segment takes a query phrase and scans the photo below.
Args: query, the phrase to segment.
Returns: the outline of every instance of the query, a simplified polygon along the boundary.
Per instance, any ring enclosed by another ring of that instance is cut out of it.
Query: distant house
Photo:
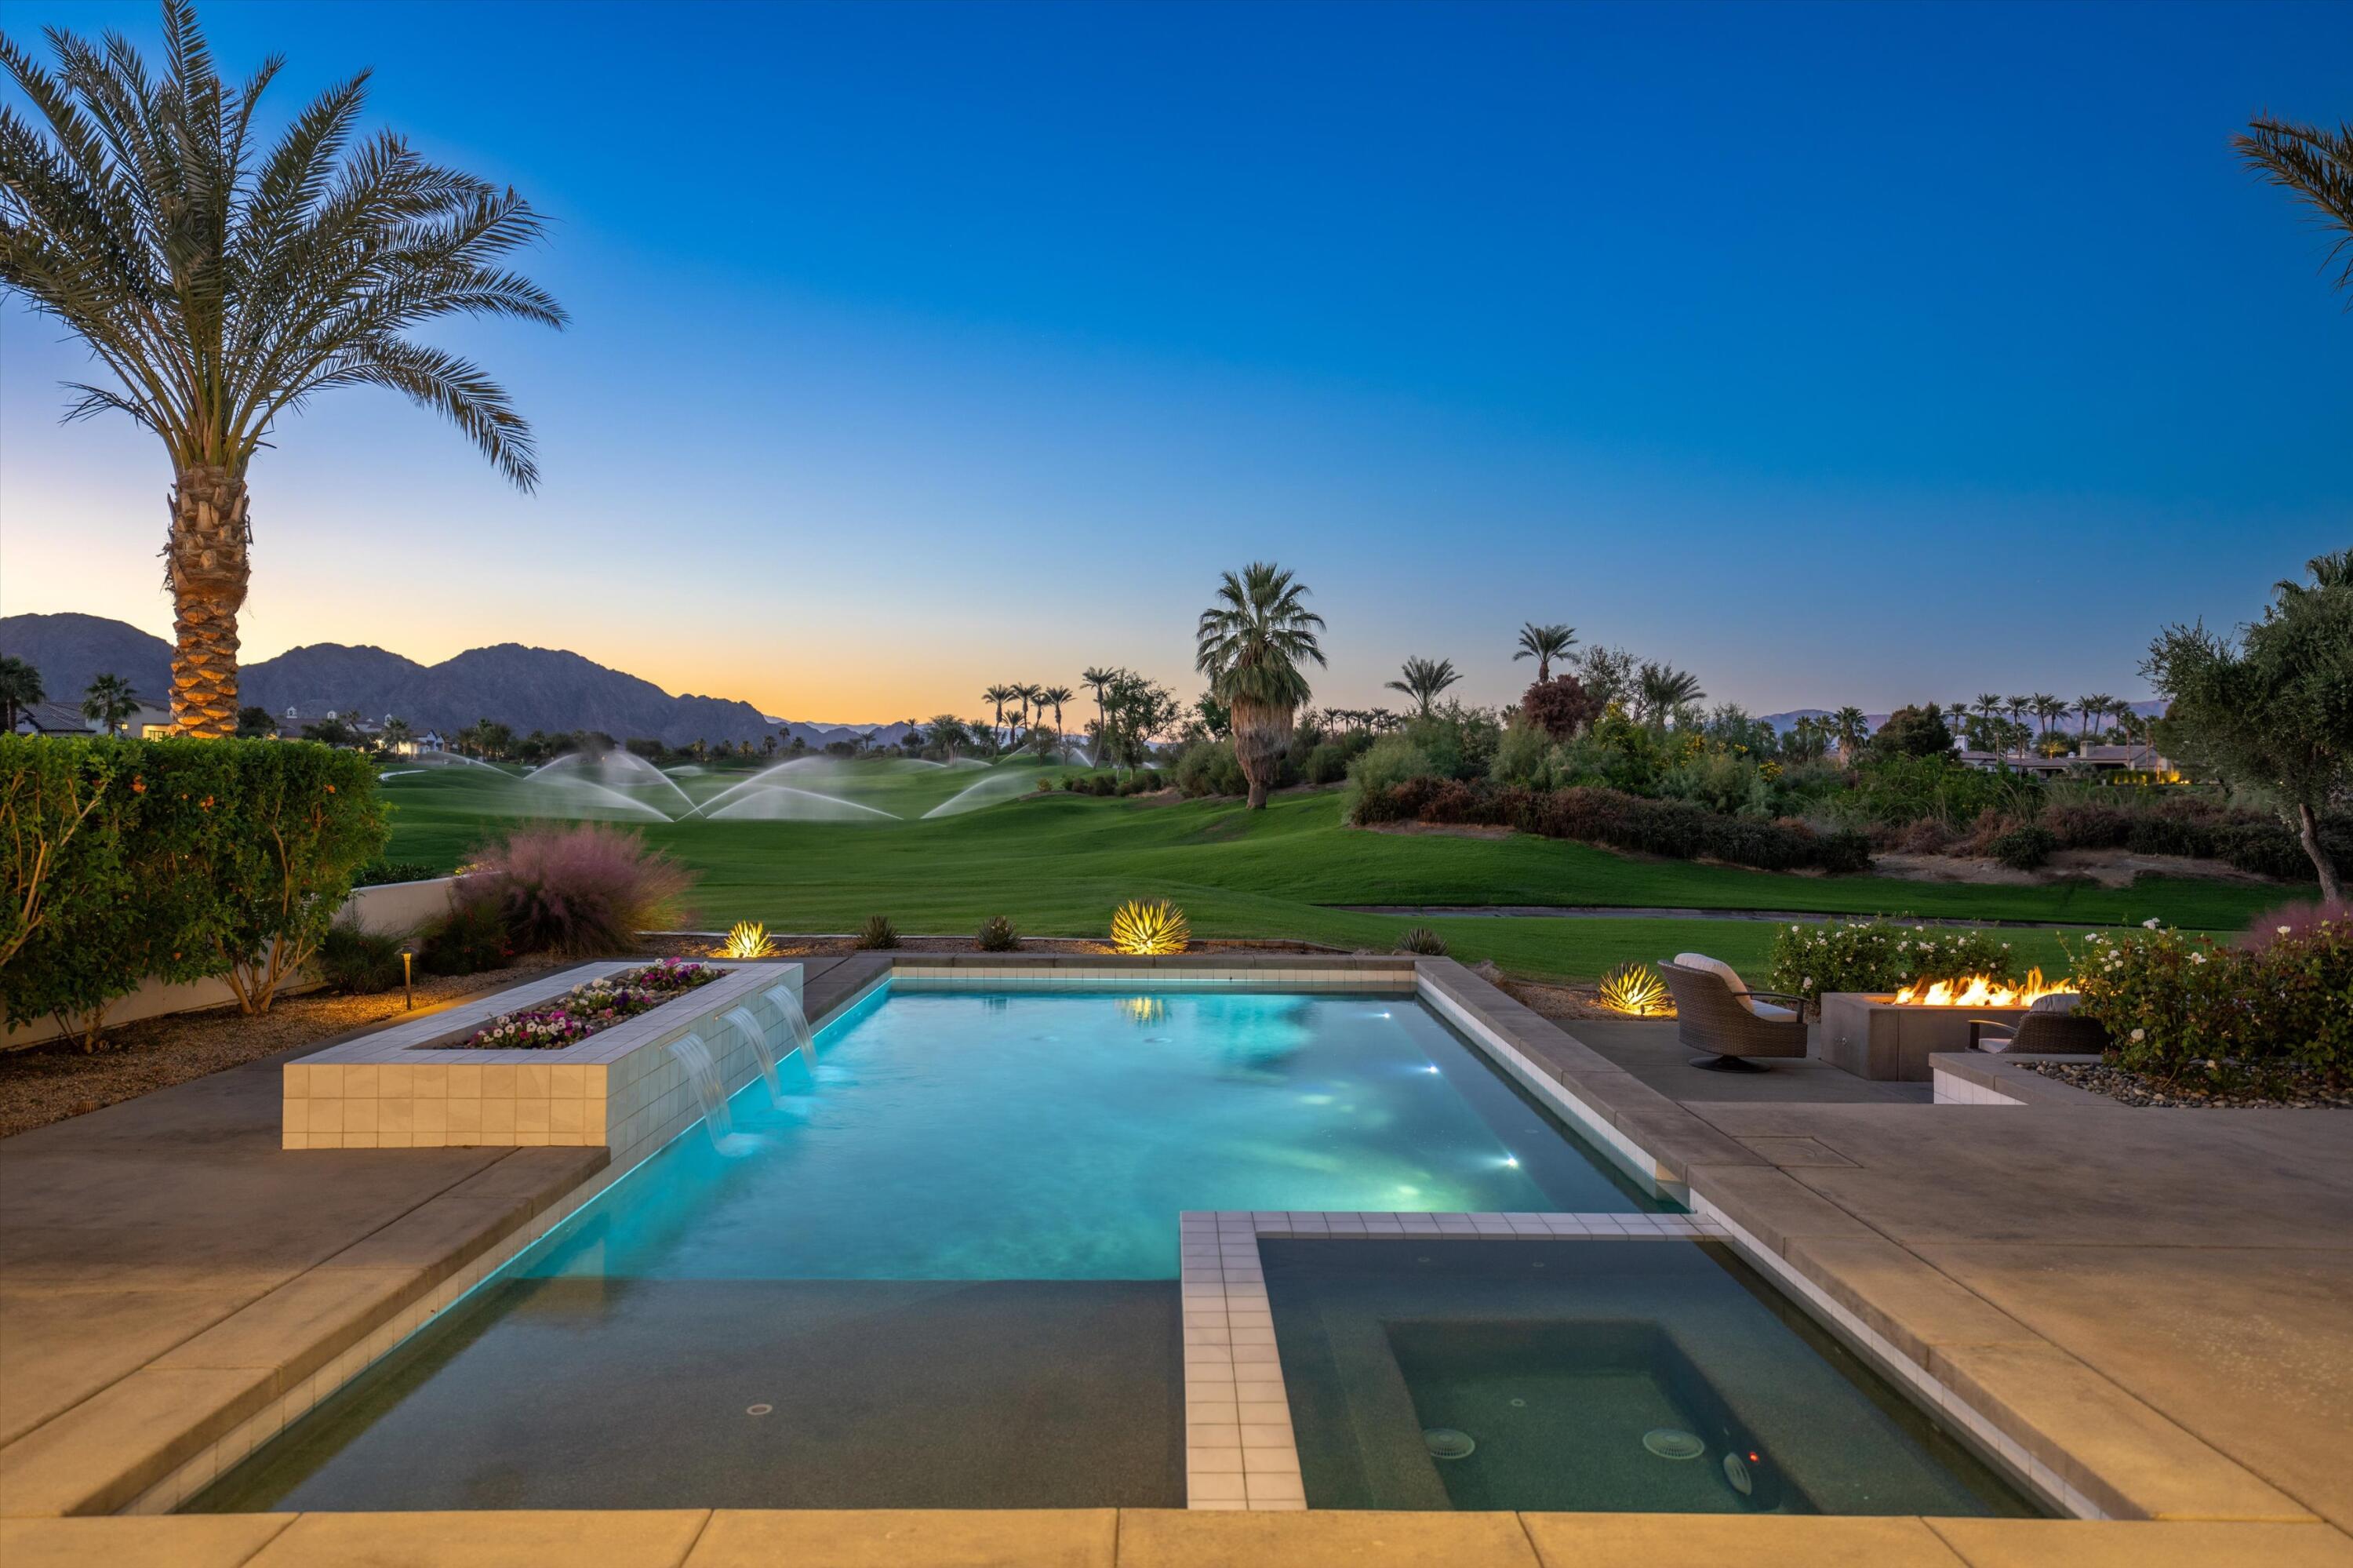
[[[104,727],[100,721],[85,716],[79,704],[47,702],[33,705],[20,715],[16,733],[62,735],[103,733]],[[122,725],[121,733],[131,737],[151,737],[179,733],[169,709],[141,704]]]
[[[2175,771],[2173,764],[2148,745],[2092,745],[2076,753],[2049,758],[2031,751],[2026,754],[1965,749],[1958,754],[1964,764],[1988,772],[2005,768],[2012,771],[2046,776],[2062,776],[2071,773],[2102,774],[2128,771],[2169,775]]]

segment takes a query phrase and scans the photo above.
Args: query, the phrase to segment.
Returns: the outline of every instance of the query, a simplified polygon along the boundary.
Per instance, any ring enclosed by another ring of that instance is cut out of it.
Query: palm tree
[[[113,673],[102,673],[92,679],[80,708],[85,717],[99,722],[109,736],[118,735],[125,720],[137,712],[140,700],[128,681]]]
[[[1868,717],[1860,708],[1850,705],[1836,711],[1828,721],[1830,732],[1838,744],[1843,759],[1851,761],[1861,747],[1868,734]]]
[[[992,704],[995,716],[992,741],[1001,740],[1004,727],[1004,705],[1015,696],[1015,689],[1009,685],[999,683],[986,689],[982,694],[984,701]]]
[[[1059,684],[1041,686],[1037,690],[1036,700],[1039,703],[1041,715],[1045,708],[1050,706],[1054,715],[1053,728],[1059,744],[1063,732],[1062,706],[1072,699],[1074,694],[1071,688]]]
[[[2103,694],[2079,697],[2075,700],[2079,717],[2079,751],[2087,749],[2091,742],[2090,722],[2095,717],[2104,718],[2115,709],[2116,703],[2113,696]]]
[[[1541,683],[1549,680],[1549,664],[1553,659],[1564,657],[1577,640],[1573,628],[1565,624],[1540,625],[1532,621],[1524,624],[1519,634],[1517,649],[1513,657],[1514,662],[1532,657],[1538,662],[1537,682]]]
[[[1416,700],[1419,716],[1427,717],[1436,698],[1461,679],[1449,660],[1433,661],[1409,656],[1402,666],[1402,679],[1386,683],[1385,689],[1395,690]]]
[[[1240,574],[1225,572],[1212,606],[1203,611],[1197,625],[1197,669],[1209,677],[1211,694],[1230,709],[1237,760],[1250,786],[1249,808],[1262,810],[1296,710],[1312,694],[1301,663],[1327,664],[1315,634],[1325,626],[1322,617],[1305,609],[1302,601],[1308,590],[1288,571],[1268,562],[1255,562]]]
[[[400,747],[413,738],[413,731],[406,720],[395,716],[387,716],[381,733],[381,741],[386,750],[396,752]]]
[[[1037,701],[1040,689],[1036,683],[1016,683],[1010,686],[1011,693],[1019,702],[1020,726],[1025,739],[1031,727],[1030,715],[1032,706]]]
[[[2051,725],[2063,717],[2068,710],[2068,704],[2050,694],[2036,694],[2029,699],[2029,707],[2038,720],[2038,742],[2047,741]]]
[[[1992,722],[2006,711],[2003,698],[2000,694],[1978,694],[1974,705],[1975,710],[1985,721],[1984,733],[1988,750],[2000,749],[1999,734]]]
[[[533,435],[504,391],[469,361],[401,335],[419,323],[453,313],[512,317],[560,327],[568,318],[550,294],[501,260],[542,233],[542,219],[517,193],[427,162],[389,131],[352,145],[367,84],[364,72],[332,89],[295,117],[265,156],[252,136],[259,99],[283,62],[273,57],[239,88],[222,81],[188,0],[163,0],[166,56],[160,79],[118,37],[100,45],[55,30],[56,75],[0,37],[0,63],[47,130],[0,109],[0,290],[61,321],[107,370],[110,386],[78,386],[68,420],[118,410],[164,442],[174,475],[166,556],[175,609],[173,709],[186,734],[231,735],[237,715],[237,618],[250,575],[247,466],[283,414],[324,391],[362,385],[391,388],[452,421],[514,485],[528,492],[537,480]]]
[[[1090,667],[1082,673],[1082,683],[1092,690],[1098,705],[1098,716],[1095,731],[1094,756],[1090,759],[1093,766],[1101,766],[1106,719],[1105,693],[1123,672],[1116,668]]]
[[[2234,136],[2234,144],[2249,166],[2262,172],[2274,183],[2298,194],[2316,212],[2323,228],[2337,231],[2329,250],[2328,263],[2344,254],[2346,260],[2336,285],[2353,291],[2353,121],[2345,122],[2333,132],[2317,126],[2292,123],[2260,116],[2251,122],[2249,132]],[[2348,297],[2347,309],[2353,310],[2353,297]]]
[[[12,733],[31,706],[45,700],[46,693],[38,671],[25,660],[13,656],[0,656],[0,733]]]
[[[1695,675],[1664,664],[1645,662],[1638,673],[1637,688],[1640,715],[1648,724],[1663,725],[1670,715],[1682,706],[1705,699]]]
[[[2005,709],[2021,736],[2016,749],[2022,755],[2025,748],[2025,742],[2022,735],[2024,715],[2031,710],[2034,700],[2031,696],[2021,694],[2011,694],[2005,699]]]

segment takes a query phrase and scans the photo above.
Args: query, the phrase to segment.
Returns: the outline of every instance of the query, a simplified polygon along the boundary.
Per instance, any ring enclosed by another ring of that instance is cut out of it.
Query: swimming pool
[[[814,1053],[782,1063],[776,1093],[756,1078],[730,1101],[731,1129],[689,1130],[593,1200],[476,1291],[188,1505],[197,1510],[590,1506],[1182,1506],[1185,1497],[1178,1216],[1185,1210],[1624,1213],[1669,1207],[1644,1193],[1410,996],[1219,991],[879,991],[820,1031]]]

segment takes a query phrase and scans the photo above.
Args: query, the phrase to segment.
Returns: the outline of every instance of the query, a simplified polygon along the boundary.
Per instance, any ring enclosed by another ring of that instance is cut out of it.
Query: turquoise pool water
[[[756,1081],[732,1100],[735,1137],[724,1151],[699,1132],[677,1140],[583,1211],[525,1266],[533,1276],[810,1279],[1154,1279],[1177,1275],[1176,1214],[1186,1209],[1367,1211],[1619,1211],[1652,1206],[1411,997],[1244,993],[1147,994],[917,992],[877,994],[822,1033],[814,1068],[797,1054],[782,1066],[780,1097]]]
[[[690,1129],[186,1506],[193,1511],[527,1508],[1182,1507],[1187,1499],[1177,1216],[1184,1209],[1591,1211],[1654,1207],[1412,998],[1293,993],[956,993],[880,992],[821,1031],[815,1061],[787,1059],[777,1095],[758,1080],[733,1097],[730,1135]]]

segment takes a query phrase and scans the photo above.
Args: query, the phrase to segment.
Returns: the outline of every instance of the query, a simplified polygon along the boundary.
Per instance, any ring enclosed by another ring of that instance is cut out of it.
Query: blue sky
[[[575,313],[571,332],[459,324],[435,333],[504,378],[540,429],[545,484],[517,496],[453,434],[385,393],[343,394],[286,427],[253,471],[258,549],[248,656],[313,641],[373,641],[431,660],[490,640],[566,646],[679,688],[743,696],[795,717],[868,720],[976,706],[980,685],[1126,662],[1191,690],[1189,627],[1219,568],[1270,556],[1300,571],[1330,622],[1327,701],[1367,704],[1406,654],[1453,657],[1472,699],[1507,700],[1529,673],[1506,657],[1521,620],[1552,620],[1694,670],[1710,694],[1763,710],[2035,689],[2144,695],[2134,666],[2163,621],[2242,620],[2307,556],[2353,541],[2353,323],[2321,270],[2327,240],[2236,163],[2228,137],[2258,110],[2327,122],[2353,114],[2353,6],[924,6],[237,5],[203,8],[225,64],[285,51],[281,111],[358,66],[375,69],[372,114],[436,155],[520,186],[554,222],[529,265]],[[168,630],[157,565],[167,471],[153,440],[125,426],[58,427],[57,382],[84,371],[51,324],[0,314],[0,611],[81,608]],[[152,6],[8,0],[0,26],[25,43],[49,23],[155,37]]]

